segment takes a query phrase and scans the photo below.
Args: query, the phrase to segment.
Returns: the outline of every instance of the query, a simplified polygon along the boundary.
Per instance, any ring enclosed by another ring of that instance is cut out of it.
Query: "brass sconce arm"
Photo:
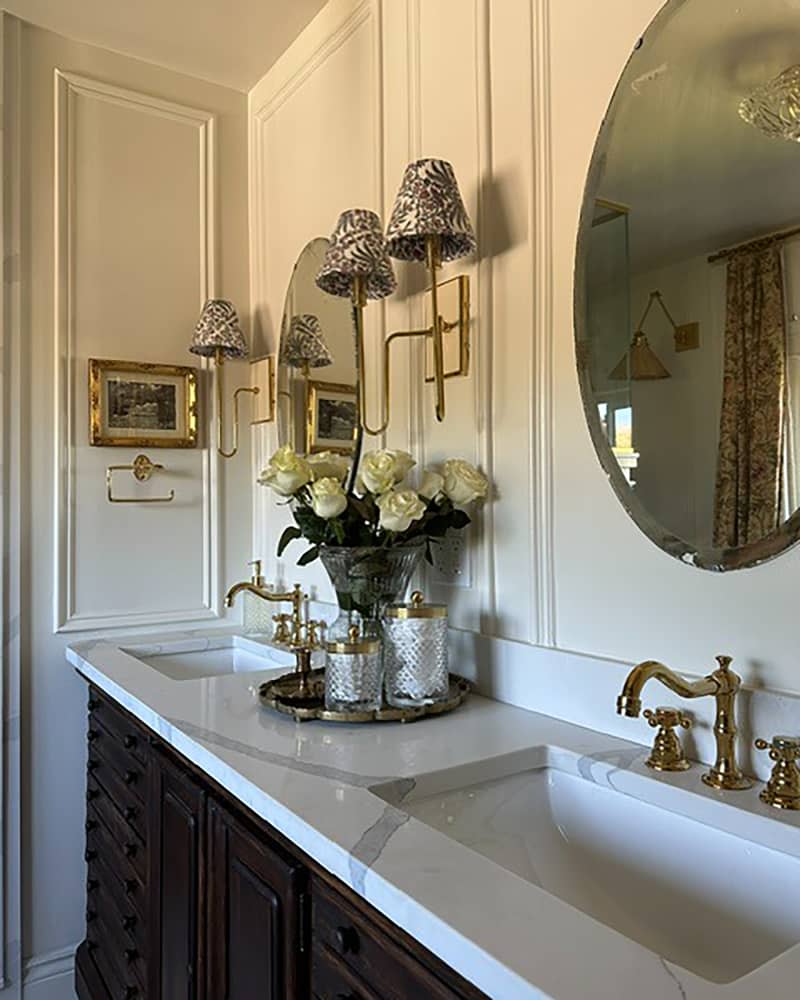
[[[366,417],[366,385],[363,376],[366,364],[363,319],[363,311],[366,301],[363,279],[357,275],[353,277],[352,300],[355,308],[356,346],[359,371],[358,394],[359,420],[366,433],[376,436],[385,432],[390,422],[391,346],[396,340],[423,337],[433,337],[434,378],[436,393],[436,419],[443,422],[446,413],[443,334],[457,327],[459,322],[446,322],[439,313],[438,289],[436,273],[440,265],[439,237],[426,237],[427,263],[431,281],[430,291],[433,322],[431,326],[424,329],[396,332],[389,335],[383,343],[382,414],[381,424],[371,427]]]
[[[233,415],[232,448],[229,452],[223,448],[223,417],[224,403],[223,380],[222,376],[224,363],[224,354],[219,348],[216,353],[215,360],[217,367],[216,383],[217,393],[217,412],[216,419],[217,441],[217,452],[224,458],[231,458],[237,454],[239,446],[239,397],[241,393],[250,393],[254,396],[258,395],[260,391],[258,387],[251,387],[247,386],[236,389],[233,396]]]

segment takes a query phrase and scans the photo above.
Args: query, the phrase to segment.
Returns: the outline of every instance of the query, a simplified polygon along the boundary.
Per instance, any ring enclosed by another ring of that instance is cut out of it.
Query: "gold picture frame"
[[[197,370],[193,367],[90,358],[88,363],[89,381],[89,439],[92,446],[167,448],[194,448],[197,444]]]
[[[357,427],[358,409],[355,385],[308,380],[306,432],[306,450],[308,454],[326,451],[347,455],[352,453],[354,445],[354,435]]]

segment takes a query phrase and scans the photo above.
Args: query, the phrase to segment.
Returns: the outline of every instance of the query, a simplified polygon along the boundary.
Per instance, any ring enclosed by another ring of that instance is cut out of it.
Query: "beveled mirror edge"
[[[575,358],[583,410],[596,456],[617,498],[633,522],[651,542],[668,555],[688,566],[719,573],[756,567],[774,559],[800,542],[800,509],[796,510],[773,534],[756,542],[734,549],[699,548],[663,528],[644,508],[623,474],[604,433],[594,400],[594,392],[588,367],[585,361],[588,340],[585,317],[585,285],[589,230],[594,202],[600,195],[598,191],[598,176],[601,172],[603,156],[598,156],[612,121],[612,110],[624,78],[632,61],[649,33],[666,25],[689,0],[666,0],[635,44],[612,92],[595,141],[584,187],[576,243],[573,292],[573,319]]]

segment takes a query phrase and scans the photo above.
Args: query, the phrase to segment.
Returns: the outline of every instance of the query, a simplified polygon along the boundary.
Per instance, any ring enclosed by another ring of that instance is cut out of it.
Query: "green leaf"
[[[471,523],[471,519],[464,510],[454,509],[451,516],[451,527],[458,529],[462,529]]]
[[[319,546],[315,545],[300,556],[297,561],[297,566],[304,566],[309,564],[319,557]]]
[[[291,541],[298,539],[302,537],[302,533],[300,529],[294,525],[290,525],[283,532],[278,543],[277,550],[277,556],[280,557],[283,553]]]

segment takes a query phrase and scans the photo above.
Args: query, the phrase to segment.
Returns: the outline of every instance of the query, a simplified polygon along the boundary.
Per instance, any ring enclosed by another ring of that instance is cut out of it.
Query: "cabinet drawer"
[[[141,806],[145,796],[145,786],[146,769],[137,757],[125,749],[113,735],[101,725],[90,721],[87,737],[89,744],[88,766],[91,773],[96,772],[101,779],[113,771],[119,785],[128,790],[128,795],[135,797]]]
[[[320,947],[315,947],[312,954],[312,973],[313,995],[317,1000],[382,1000],[385,995],[374,991],[369,987],[343,963]]]
[[[92,688],[89,697],[89,728],[95,728],[97,724],[102,725],[120,746],[136,758],[140,767],[144,768],[147,762],[148,746],[148,734],[138,721],[129,716],[97,689]]]
[[[371,923],[367,914],[359,912],[318,878],[313,887],[313,969],[328,970],[331,957],[335,957],[337,966],[343,966],[355,974],[366,990],[364,1000],[377,996],[383,1000],[407,1000],[411,997],[424,997],[428,1000],[456,1000],[462,996],[440,980],[413,956]],[[324,997],[328,996],[313,979],[313,991]]]
[[[144,844],[146,840],[146,820],[144,803],[125,785],[121,782],[116,772],[103,760],[93,754],[91,749],[87,766],[89,771],[87,782],[87,804],[97,803],[104,797],[108,798]]]
[[[97,910],[87,910],[87,916],[93,917],[87,925],[88,933],[96,935],[99,945],[115,968],[117,980],[124,985],[136,983],[140,987],[147,986],[145,954],[123,929],[117,918],[116,910],[101,897],[97,897]]]
[[[147,860],[145,846],[131,825],[127,823],[111,802],[109,797],[100,795],[94,802],[87,804],[86,832],[89,833],[95,828],[94,824],[100,824],[104,827],[110,841],[116,845],[118,851],[127,859],[142,882],[147,880]]]

